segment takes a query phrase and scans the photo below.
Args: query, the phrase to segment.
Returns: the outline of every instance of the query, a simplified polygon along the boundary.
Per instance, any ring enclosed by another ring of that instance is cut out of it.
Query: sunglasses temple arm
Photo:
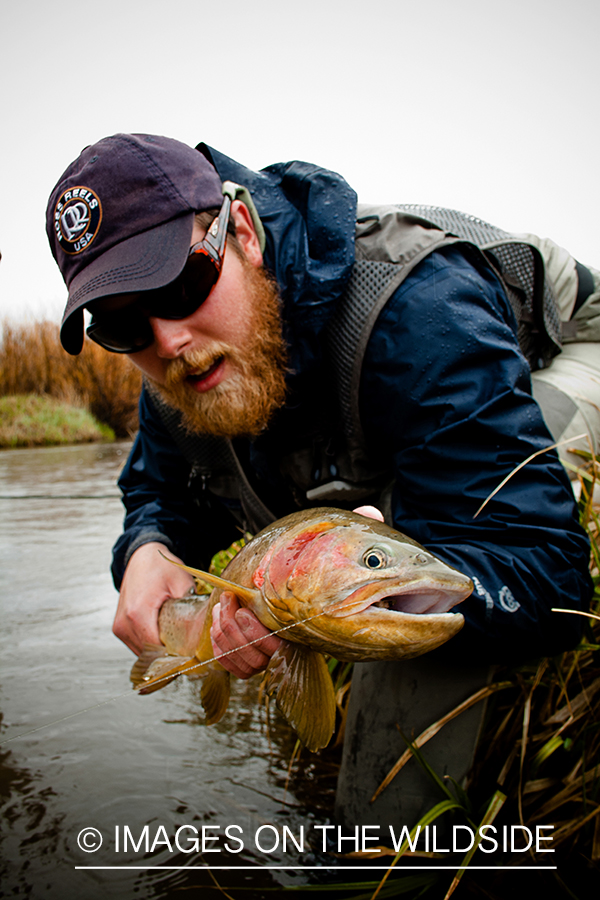
[[[206,251],[220,271],[224,252],[227,234],[227,229],[231,205],[231,198],[226,194],[219,216],[212,223],[204,239],[203,243]]]

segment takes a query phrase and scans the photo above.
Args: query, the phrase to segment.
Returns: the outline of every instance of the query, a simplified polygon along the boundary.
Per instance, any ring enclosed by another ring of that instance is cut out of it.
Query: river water
[[[257,702],[258,681],[235,682],[229,711],[217,726],[205,727],[196,686],[184,679],[144,698],[131,693],[128,678],[133,656],[110,632],[117,596],[109,576],[110,550],[122,524],[122,508],[115,483],[130,446],[118,444],[0,451],[0,654],[2,674],[0,693],[0,799],[2,814],[0,869],[2,895],[81,900],[183,897],[182,890],[197,887],[222,897],[213,879],[226,889],[247,888],[241,896],[257,900],[281,893],[281,885],[305,883],[307,873],[283,868],[312,862],[307,840],[315,824],[326,822],[333,805],[334,768],[305,754],[293,768],[289,784],[287,771],[295,740],[289,728]],[[205,845],[197,853],[193,840],[204,828]],[[297,851],[291,834],[300,845],[305,837],[304,852]],[[288,837],[285,854],[282,850],[282,834]],[[101,835],[102,847],[91,852]]]

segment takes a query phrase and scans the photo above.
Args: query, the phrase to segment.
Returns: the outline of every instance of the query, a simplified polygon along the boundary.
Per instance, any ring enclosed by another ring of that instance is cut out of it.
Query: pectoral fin
[[[267,682],[266,689],[270,696],[276,694],[276,703],[279,709],[298,735],[303,744],[311,751],[319,750],[329,744],[335,725],[335,697],[332,683],[325,660],[322,654],[298,644],[284,642],[272,657],[267,670]]]

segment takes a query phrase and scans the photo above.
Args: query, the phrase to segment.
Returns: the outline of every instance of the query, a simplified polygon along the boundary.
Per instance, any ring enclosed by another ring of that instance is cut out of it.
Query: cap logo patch
[[[64,252],[71,255],[80,253],[92,243],[98,232],[102,217],[102,206],[96,193],[87,187],[77,186],[64,191],[57,202],[54,213],[54,226],[58,243]]]

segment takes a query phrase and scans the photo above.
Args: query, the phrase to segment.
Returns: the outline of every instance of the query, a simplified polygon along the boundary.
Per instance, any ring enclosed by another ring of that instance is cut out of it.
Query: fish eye
[[[388,562],[387,554],[379,548],[372,548],[365,553],[363,559],[366,566],[371,569],[377,569],[385,567]]]

